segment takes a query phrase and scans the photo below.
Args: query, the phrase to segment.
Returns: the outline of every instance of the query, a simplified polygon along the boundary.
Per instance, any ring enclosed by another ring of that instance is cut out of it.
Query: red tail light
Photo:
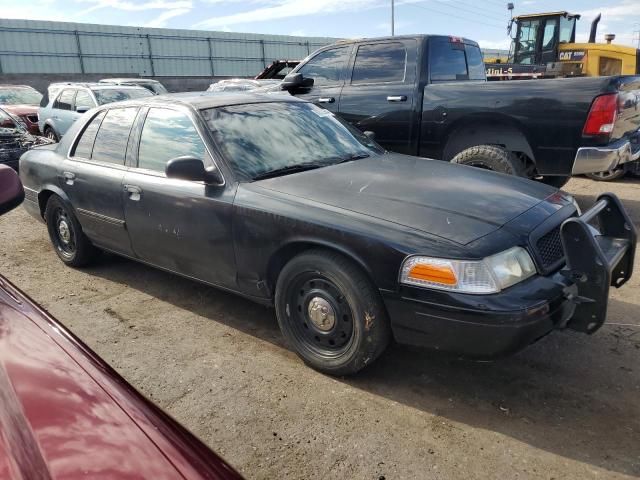
[[[591,106],[583,131],[583,135],[609,135],[613,130],[618,111],[618,94],[607,94],[596,97]]]

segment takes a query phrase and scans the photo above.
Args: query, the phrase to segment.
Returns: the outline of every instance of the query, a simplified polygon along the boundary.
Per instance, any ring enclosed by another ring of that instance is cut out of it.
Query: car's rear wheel
[[[59,139],[52,127],[46,126],[44,132],[44,136],[49,139],[55,142],[59,142]]]
[[[586,174],[587,177],[597,181],[613,181],[621,178],[625,175],[625,171],[624,167],[618,167],[618,168],[608,171],[601,172],[591,173]]]
[[[45,211],[45,218],[50,239],[59,258],[66,264],[70,266],[77,267],[85,266],[93,260],[97,253],[97,250],[83,232],[81,227],[77,219],[71,210],[64,202],[61,198],[56,195],[52,195],[48,200]]]
[[[278,322],[284,335],[299,356],[312,368],[331,375],[343,375],[354,374],[372,362],[384,351],[390,340],[390,327],[385,308],[376,288],[358,266],[340,254],[323,250],[312,250],[296,257],[286,264],[278,278],[276,289],[275,304]]]
[[[460,152],[452,158],[450,162],[486,169],[497,172],[524,177],[526,172],[524,163],[516,154],[498,146],[490,145],[478,145],[466,149]]]

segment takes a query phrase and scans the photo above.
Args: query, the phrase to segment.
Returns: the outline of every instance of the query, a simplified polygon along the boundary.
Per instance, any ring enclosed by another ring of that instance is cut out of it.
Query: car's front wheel
[[[48,200],[45,211],[45,219],[50,239],[58,256],[65,264],[75,267],[80,267],[88,264],[95,257],[97,250],[83,232],[81,227],[77,219],[72,211],[64,202],[61,198],[56,195],[52,195]]]
[[[324,250],[312,250],[293,258],[283,269],[278,278],[275,297],[275,305],[279,325],[284,335],[299,356],[312,368],[331,375],[346,375],[356,373],[372,362],[384,351],[390,340],[390,327],[386,312],[378,291],[369,279],[358,266],[340,254]]]

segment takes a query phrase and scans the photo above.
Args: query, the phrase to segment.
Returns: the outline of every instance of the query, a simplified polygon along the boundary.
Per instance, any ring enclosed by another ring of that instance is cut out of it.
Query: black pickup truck
[[[281,87],[293,95],[318,103],[341,116],[363,131],[372,131],[380,144],[392,151],[462,163],[537,179],[557,187],[563,186],[572,174],[592,174],[598,180],[611,179],[630,169],[640,174],[640,141],[640,76],[628,76],[555,79],[520,82],[486,82],[484,65],[478,43],[463,38],[431,35],[422,35],[343,41],[320,49],[301,62],[283,81]]]

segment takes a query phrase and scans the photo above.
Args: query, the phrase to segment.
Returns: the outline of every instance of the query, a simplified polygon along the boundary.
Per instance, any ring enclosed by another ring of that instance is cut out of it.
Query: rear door
[[[198,126],[196,117],[184,108],[152,107],[148,111],[139,135],[139,144],[137,150],[137,161],[127,173],[124,182],[124,206],[125,218],[132,245],[136,255],[145,262],[216,285],[231,287],[235,285],[235,259],[232,240],[231,219],[234,185],[213,186],[200,182],[166,178],[165,169],[168,160],[185,155],[202,159],[206,166],[214,166],[214,161],[200,132],[204,130]]]
[[[312,78],[314,81],[313,86],[309,88],[302,88],[292,93],[298,97],[312,102],[334,112],[338,111],[338,104],[344,83],[347,67],[352,49],[352,45],[346,45],[328,49],[320,52],[299,68],[296,72],[302,74],[304,78]]]
[[[123,206],[122,183],[126,171],[125,159],[130,133],[138,111],[137,107],[126,108],[114,108],[97,113],[81,132],[63,163],[60,180],[61,186],[70,199],[85,234],[98,246],[128,255],[133,255],[125,225]]]
[[[376,141],[390,150],[402,153],[416,154],[415,131],[414,126],[417,122],[415,108],[417,41],[412,39],[380,42],[362,43],[357,45],[352,69],[347,76],[339,104],[339,115],[363,131],[374,131]]]
[[[59,136],[63,136],[76,119],[73,110],[74,100],[76,92],[75,89],[63,89],[54,102],[51,117],[55,129]]]

